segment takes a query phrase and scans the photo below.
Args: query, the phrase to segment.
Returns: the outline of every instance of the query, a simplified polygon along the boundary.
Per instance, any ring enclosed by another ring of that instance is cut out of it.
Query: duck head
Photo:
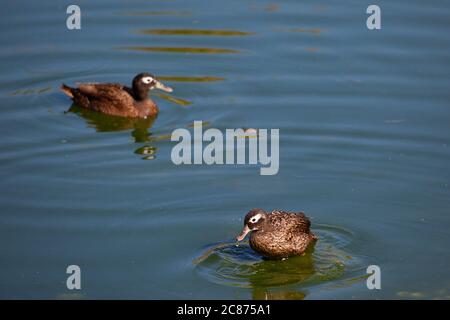
[[[163,84],[153,75],[149,73],[141,73],[134,77],[132,84],[132,90],[136,100],[143,100],[147,99],[147,97],[149,90],[158,89],[167,92],[172,92],[173,89]]]
[[[260,209],[251,209],[246,215],[244,221],[244,227],[241,233],[236,239],[237,241],[241,241],[245,238],[247,234],[253,231],[260,230],[261,230],[266,223],[267,221],[267,214],[264,210]]]

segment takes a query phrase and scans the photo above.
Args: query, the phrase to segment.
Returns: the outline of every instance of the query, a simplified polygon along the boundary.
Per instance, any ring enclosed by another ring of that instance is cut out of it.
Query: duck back
[[[250,247],[265,257],[271,259],[280,259],[295,255],[299,255],[303,254],[310,244],[318,238],[310,231],[310,221],[303,212],[297,213],[291,213],[283,211],[274,211],[268,215],[269,219],[267,225],[264,229],[253,232],[250,237]]]

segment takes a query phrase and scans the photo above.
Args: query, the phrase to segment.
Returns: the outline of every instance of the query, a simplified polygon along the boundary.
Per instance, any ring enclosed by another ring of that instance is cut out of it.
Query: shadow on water
[[[84,119],[89,127],[95,128],[97,132],[105,132],[124,131],[131,130],[131,135],[135,143],[149,142],[154,140],[150,136],[149,130],[157,117],[141,118],[128,118],[108,115],[91,110],[80,107],[73,104],[66,112],[74,113]],[[153,146],[143,146],[135,150],[136,154],[144,155],[144,159],[149,160],[153,159],[157,148]]]
[[[231,242],[223,243],[210,246],[193,262],[196,269],[201,276],[214,283],[223,285],[250,289],[253,299],[302,299],[306,297],[309,288],[327,283],[342,282],[343,286],[350,285],[356,281],[362,281],[362,277],[355,277],[355,273],[360,275],[365,265],[362,258],[350,253],[346,247],[351,241],[351,234],[342,229],[328,226],[322,226],[316,231],[320,240],[306,251],[304,255],[276,261],[264,259],[252,250],[247,242],[237,245]]]

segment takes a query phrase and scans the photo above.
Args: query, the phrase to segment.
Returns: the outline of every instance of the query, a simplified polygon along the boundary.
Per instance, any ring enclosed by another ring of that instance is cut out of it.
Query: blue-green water
[[[82,12],[82,30],[69,31],[66,27],[66,8],[72,1],[2,1],[0,17],[0,189],[0,298],[226,298],[304,298],[311,299],[334,298],[450,298],[450,105],[450,64],[449,4],[442,1],[376,1],[382,10],[382,30],[369,31],[366,27],[368,1],[180,1],[76,1]],[[280,172],[273,176],[260,176],[257,166],[174,166],[169,157],[174,143],[166,138],[176,128],[188,127],[196,120],[208,121],[210,126],[221,129],[243,127],[280,128]],[[62,82],[105,81],[128,83],[134,75],[145,70],[156,74],[175,90],[171,97],[153,96],[162,111],[153,124],[128,122],[90,113],[69,112],[70,100],[57,89]],[[277,262],[263,261],[244,244],[235,248],[233,238],[242,229],[242,217],[252,207],[304,211],[313,218],[313,229],[321,237],[315,248],[305,256]],[[73,292],[66,289],[66,266],[78,264],[82,271],[82,290]],[[369,264],[379,265],[382,273],[382,290],[367,290],[364,274]]]

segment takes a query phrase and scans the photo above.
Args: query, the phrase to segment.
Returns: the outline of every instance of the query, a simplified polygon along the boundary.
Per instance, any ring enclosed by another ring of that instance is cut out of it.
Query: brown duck
[[[293,213],[275,210],[270,213],[268,213],[261,209],[253,209],[246,214],[244,222],[244,228],[241,233],[235,240],[242,241],[248,233],[251,233],[249,241],[251,248],[266,258],[271,259],[280,259],[303,254],[310,244],[314,242],[318,239],[310,230],[310,220],[303,212],[297,213]]]
[[[159,110],[157,106],[148,96],[148,92],[156,88],[168,92],[173,92],[172,88],[165,86],[153,75],[149,73],[141,73],[134,77],[131,88],[117,83],[80,83],[76,88],[72,88],[63,84],[61,90],[72,99],[75,104],[81,107],[116,116],[139,118],[144,118],[154,116],[158,114]]]

